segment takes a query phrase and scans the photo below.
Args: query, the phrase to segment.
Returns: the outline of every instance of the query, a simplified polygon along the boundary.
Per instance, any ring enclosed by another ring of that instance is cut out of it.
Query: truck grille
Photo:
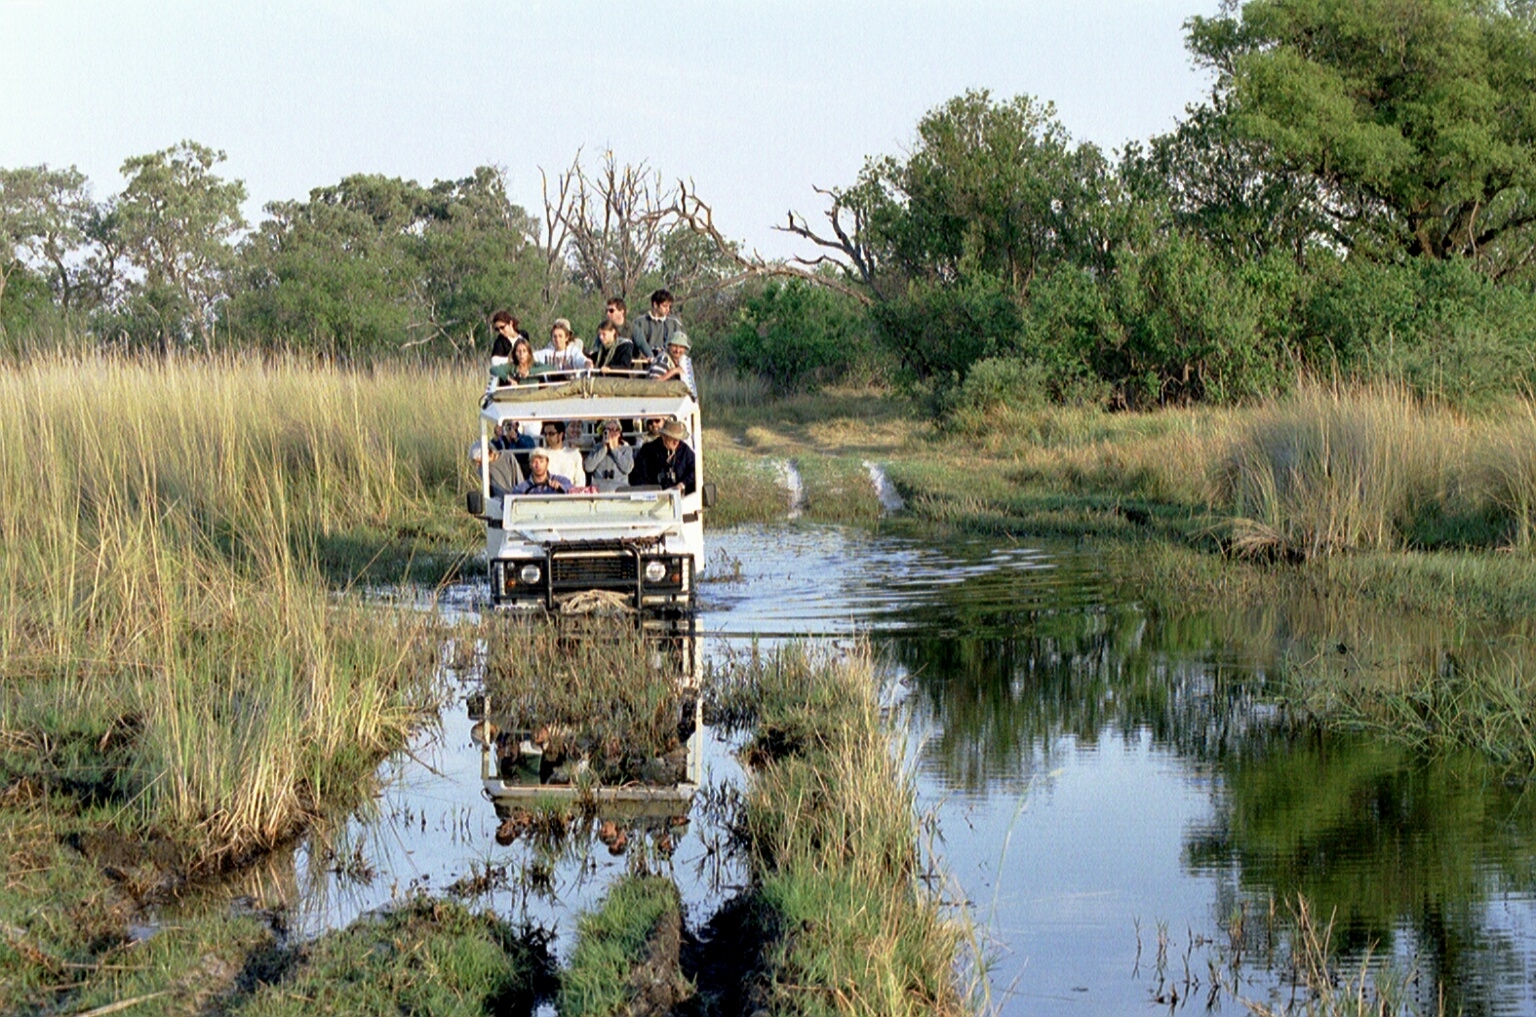
[[[552,581],[555,586],[625,584],[632,586],[636,581],[635,559],[628,554],[596,557],[555,557],[552,563]]]

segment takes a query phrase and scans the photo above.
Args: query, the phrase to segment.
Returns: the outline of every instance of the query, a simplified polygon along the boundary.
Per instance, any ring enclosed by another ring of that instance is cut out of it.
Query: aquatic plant
[[[316,811],[357,796],[379,757],[401,741],[430,703],[435,634],[431,619],[382,609],[329,593],[324,559],[344,543],[387,547],[391,529],[439,512],[434,493],[457,473],[463,414],[456,375],[398,370],[365,375],[298,362],[247,359],[146,362],[102,356],[89,359],[39,357],[0,369],[0,396],[9,410],[0,450],[0,783],[26,779],[84,802],[116,802],[115,822],[126,831],[169,839],[188,872],[210,871],[293,836]]]
[[[738,821],[754,879],[762,933],[769,937],[758,982],[770,1012],[780,1014],[955,1014],[965,1010],[964,995],[956,979],[964,931],[919,883],[920,856],[912,782],[895,757],[879,708],[879,686],[868,647],[835,659],[793,645],[770,655],[754,654],[721,676],[717,712],[732,712],[724,703],[750,701],[754,734],[744,754],[754,767]]]

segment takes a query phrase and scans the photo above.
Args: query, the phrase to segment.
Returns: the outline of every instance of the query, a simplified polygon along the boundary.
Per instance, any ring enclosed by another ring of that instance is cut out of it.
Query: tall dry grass
[[[1452,471],[1464,455],[1468,436],[1466,423],[1450,414],[1421,406],[1407,389],[1389,386],[1349,389],[1303,386],[1285,400],[1258,410],[1240,429],[1220,470],[1222,500],[1242,524],[1237,537],[1240,550],[1271,545],[1308,557],[1345,549],[1392,549],[1401,547],[1416,518],[1427,506],[1446,504],[1456,483]]]
[[[299,363],[242,359],[157,362],[43,356],[0,368],[0,728],[35,751],[0,763],[46,784],[74,786],[81,754],[100,769],[92,793],[117,803],[123,820],[182,844],[198,864],[211,866],[281,840],[403,738],[423,704],[430,680],[431,650],[426,621],[362,607],[327,590],[313,551],[320,537],[423,510],[435,486],[456,475],[473,416],[476,381],[449,370],[389,369],[363,374]]]
[[[1469,464],[1480,494],[1505,521],[1511,546],[1528,552],[1536,535],[1536,404],[1526,399],[1512,407],[1508,412],[1481,428]]]

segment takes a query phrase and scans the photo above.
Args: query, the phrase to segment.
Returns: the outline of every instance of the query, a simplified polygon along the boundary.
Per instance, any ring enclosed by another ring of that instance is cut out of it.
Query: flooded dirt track
[[[919,776],[921,800],[937,819],[938,852],[988,937],[994,1002],[1002,1013],[1133,1013],[1153,1005],[1247,1013],[1237,997],[1276,1004],[1292,996],[1282,965],[1287,903],[1304,894],[1318,915],[1335,917],[1333,937],[1346,961],[1372,956],[1404,973],[1422,1011],[1504,1015],[1536,1012],[1536,797],[1475,756],[1425,758],[1376,736],[1324,736],[1275,707],[1275,676],[1306,626],[1282,610],[1259,617],[1160,610],[1112,601],[1093,555],[1061,549],[958,544],[941,548],[847,530],[740,530],[713,538],[714,551],[740,580],[711,586],[708,630],[726,647],[760,633],[775,638],[867,632],[906,686],[898,711]]]
[[[710,534],[710,577],[701,590],[700,649],[706,665],[787,639],[868,637],[899,678],[892,708],[936,834],[932,853],[977,921],[989,959],[993,1003],[1001,1014],[1125,1014],[1149,1009],[1247,1013],[1239,998],[1282,1003],[1293,993],[1283,971],[1286,902],[1304,894],[1318,916],[1334,915],[1333,937],[1345,960],[1371,957],[1412,974],[1409,990],[1428,1014],[1443,995],[1448,1013],[1536,1013],[1536,797],[1473,757],[1425,758],[1373,736],[1323,736],[1275,706],[1273,679],[1298,631],[1294,620],[1147,609],[1116,601],[1095,557],[1068,549],[975,543],[940,546],[846,530],[797,526]],[[313,936],[419,889],[454,894],[549,931],[557,956],[569,952],[577,913],[594,905],[631,862],[595,837],[573,837],[559,850],[524,840],[497,844],[498,814],[481,790],[481,757],[463,701],[476,687],[448,671],[451,696],[441,724],[385,766],[377,807],[307,841],[287,864],[277,860],[248,892],[263,907],[280,901],[291,932]],[[746,879],[729,852],[714,793],[743,779],[731,745],[707,729],[700,745],[701,791],[671,857],[652,859],[679,886],[688,930],[704,931]],[[470,584],[447,591],[438,609],[474,613],[486,591]]]

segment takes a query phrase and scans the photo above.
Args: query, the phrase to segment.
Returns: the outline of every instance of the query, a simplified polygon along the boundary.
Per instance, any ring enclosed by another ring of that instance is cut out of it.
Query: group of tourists
[[[697,394],[691,357],[691,343],[679,320],[672,313],[673,296],[664,288],[651,294],[649,311],[632,322],[628,321],[626,301],[616,296],[607,301],[604,320],[597,326],[594,343],[586,350],[568,319],[558,318],[551,324],[549,345],[537,350],[510,310],[498,310],[490,319],[495,337],[490,356],[491,389],[518,384],[538,384],[562,380],[585,373],[641,377],[659,381],[682,380],[690,392]]]
[[[695,491],[695,455],[686,442],[687,430],[679,420],[657,417],[646,420],[644,435],[637,435],[634,444],[625,440],[622,423],[615,419],[603,421],[585,454],[566,439],[571,428],[565,421],[544,421],[540,427],[541,443],[535,443],[516,421],[506,420],[487,450],[477,441],[470,449],[470,457],[477,470],[487,458],[491,496],[610,492],[625,488],[675,488],[686,494]],[[579,436],[582,422],[572,421]]]

